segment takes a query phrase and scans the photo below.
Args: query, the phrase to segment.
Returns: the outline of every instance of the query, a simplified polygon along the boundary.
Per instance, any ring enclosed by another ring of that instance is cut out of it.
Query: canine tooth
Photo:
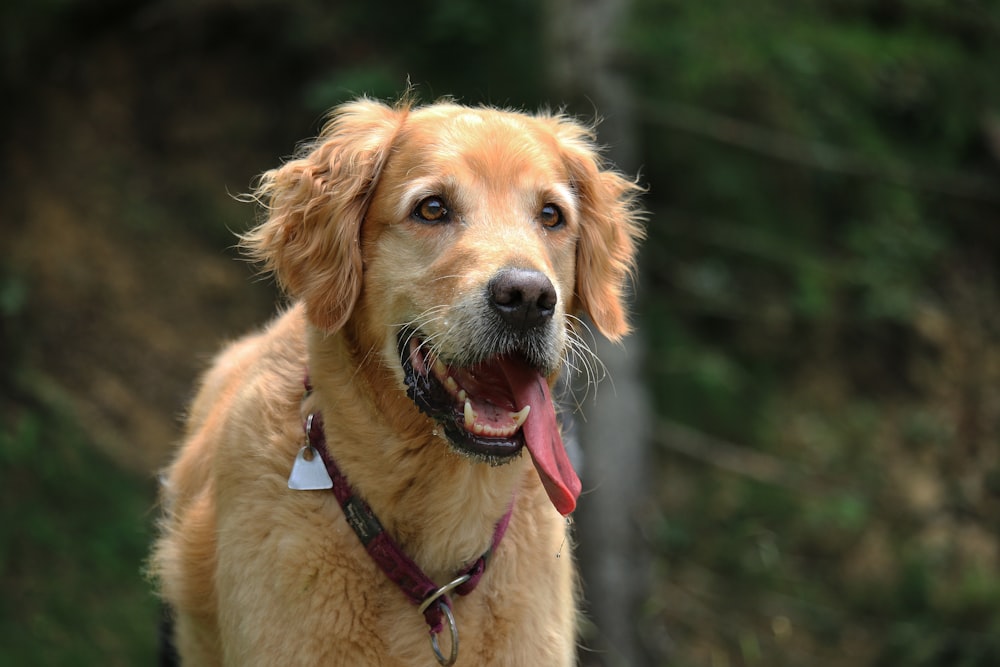
[[[433,369],[436,374],[443,376],[447,375],[447,368],[443,362],[439,359],[435,357],[433,364]]]
[[[444,384],[448,391],[453,394],[458,392],[459,388],[458,384],[453,377],[447,376],[445,380],[444,379]]]
[[[531,409],[531,405],[527,405],[518,412],[510,412],[509,415],[514,422],[515,426],[515,430],[521,427],[525,422]]]
[[[477,416],[472,407],[471,400],[470,402],[467,397],[464,403],[464,424],[467,429],[474,429],[476,425],[475,420]]]

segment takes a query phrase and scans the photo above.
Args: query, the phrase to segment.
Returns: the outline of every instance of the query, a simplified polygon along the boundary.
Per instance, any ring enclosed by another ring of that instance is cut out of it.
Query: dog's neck
[[[514,495],[536,495],[532,486],[534,472],[526,455],[504,466],[490,466],[453,451],[434,421],[420,413],[405,393],[405,387],[374,351],[354,349],[347,334],[328,335],[311,329],[309,342],[310,374],[313,391],[303,405],[303,414],[317,410],[323,412],[328,450],[356,491],[365,499],[389,533],[405,551],[434,581],[446,581],[478,558],[490,545],[496,524],[505,513]]]

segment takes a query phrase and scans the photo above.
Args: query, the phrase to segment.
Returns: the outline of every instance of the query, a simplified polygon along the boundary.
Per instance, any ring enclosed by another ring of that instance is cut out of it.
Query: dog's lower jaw
[[[418,332],[404,330],[397,337],[397,348],[407,396],[420,411],[435,421],[445,435],[445,439],[456,452],[493,466],[503,465],[520,456],[525,443],[522,429],[531,407],[516,405],[513,396],[503,390],[504,378],[488,367],[496,365],[496,359],[459,370],[452,370],[432,352],[424,349],[424,340]],[[487,377],[475,377],[481,372]]]
[[[407,369],[407,386],[406,395],[420,411],[429,417],[434,423],[433,431],[441,431],[451,450],[476,462],[485,463],[493,467],[501,466],[510,463],[520,456],[523,445],[523,437],[519,430],[521,423],[504,437],[491,437],[475,433],[471,428],[474,417],[470,415],[472,408],[468,398],[464,403],[464,413],[461,418],[461,425],[455,409],[447,400],[435,400],[428,395],[435,393],[435,388],[428,383],[427,377],[414,376],[412,369]]]

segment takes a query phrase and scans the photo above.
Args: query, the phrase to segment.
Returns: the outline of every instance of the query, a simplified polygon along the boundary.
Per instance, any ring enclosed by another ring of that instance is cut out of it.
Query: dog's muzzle
[[[399,333],[398,348],[408,395],[418,408],[438,423],[450,444],[458,451],[496,466],[511,461],[526,445],[553,504],[565,515],[572,511],[581,485],[566,456],[547,380],[558,367],[559,354],[552,335],[558,295],[550,280],[540,272],[510,267],[497,272],[486,286],[481,328],[472,327],[461,357],[446,356],[435,347],[436,335],[414,329],[405,329]]]

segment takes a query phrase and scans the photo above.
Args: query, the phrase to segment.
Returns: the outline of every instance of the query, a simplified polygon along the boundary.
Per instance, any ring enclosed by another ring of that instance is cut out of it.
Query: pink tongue
[[[562,515],[568,515],[574,511],[582,485],[567,456],[556,419],[554,406],[546,379],[525,363],[518,361],[507,361],[501,365],[512,390],[517,407],[530,406],[530,411],[523,427],[525,442],[539,476],[551,502]]]

